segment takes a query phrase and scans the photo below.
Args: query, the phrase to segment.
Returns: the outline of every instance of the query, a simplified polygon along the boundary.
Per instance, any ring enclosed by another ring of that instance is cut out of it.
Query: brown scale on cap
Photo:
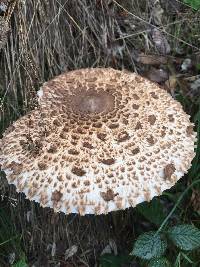
[[[52,195],[51,200],[54,202],[59,202],[61,199],[63,195],[62,193],[58,191],[54,191],[53,193],[52,191]]]
[[[119,195],[117,194],[119,193],[113,193],[115,192],[111,189],[109,189],[105,192],[100,192],[101,195],[103,199],[107,202],[113,200],[114,200],[115,196]]]
[[[171,177],[174,173],[176,169],[173,163],[166,165],[164,169],[164,175],[165,179],[171,179]]]
[[[42,207],[50,207],[65,213],[99,214],[134,206],[144,200],[149,200],[170,187],[187,172],[194,156],[194,143],[196,139],[196,134],[193,130],[193,125],[189,120],[189,116],[185,114],[180,104],[173,99],[170,95],[155,84],[133,73],[114,70],[97,68],[78,70],[62,74],[44,84],[38,94],[39,98],[39,104],[37,108],[17,121],[5,132],[3,137],[0,141],[0,164],[7,176],[8,181],[16,186],[18,191],[23,191],[30,199],[41,203]]]
[[[148,118],[148,122],[152,125],[154,125],[156,121],[156,116],[154,115],[149,115]]]

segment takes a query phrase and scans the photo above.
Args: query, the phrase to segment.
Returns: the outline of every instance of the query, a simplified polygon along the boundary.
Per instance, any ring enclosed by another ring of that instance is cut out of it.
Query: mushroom
[[[7,129],[1,141],[0,163],[7,176],[8,182],[15,185],[18,192],[24,192],[27,198],[38,202],[44,207],[51,207],[57,212],[87,214],[100,214],[135,206],[144,201],[149,201],[155,196],[160,195],[163,191],[172,187],[190,168],[194,153],[196,134],[193,130],[193,125],[179,103],[156,84],[134,73],[106,68],[95,68],[71,71],[58,76],[44,84],[38,93],[38,107],[26,115],[17,120],[11,127]]]

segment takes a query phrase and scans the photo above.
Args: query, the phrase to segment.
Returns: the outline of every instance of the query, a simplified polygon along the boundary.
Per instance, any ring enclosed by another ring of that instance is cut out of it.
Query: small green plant
[[[100,259],[100,267],[120,267],[124,264],[131,261],[136,257],[148,263],[148,267],[180,267],[183,260],[184,261],[190,266],[195,267],[199,266],[199,262],[195,262],[189,255],[200,247],[200,230],[192,224],[180,224],[176,226],[167,226],[170,219],[178,207],[180,208],[180,203],[191,188],[199,184],[200,180],[199,179],[193,181],[191,185],[187,187],[175,201],[175,205],[167,216],[164,213],[162,204],[159,198],[155,198],[149,203],[146,202],[141,204],[137,207],[137,211],[144,217],[153,224],[159,227],[157,231],[151,231],[141,234],[134,243],[134,247],[130,255],[124,256],[108,254],[103,255]],[[170,257],[170,262],[165,255],[167,250],[173,252],[173,259],[175,255],[175,261],[173,265]],[[146,264],[141,266],[146,266]]]
[[[180,266],[176,264],[182,256],[184,258],[189,262],[193,262],[189,257],[188,252],[200,248],[200,230],[194,226],[189,224],[184,224],[182,225],[174,226],[169,228],[164,231],[160,232],[153,231],[145,233],[139,236],[134,245],[133,250],[131,254],[140,258],[148,261],[148,267],[165,267],[172,266],[168,259],[164,257],[166,251],[170,243],[182,251],[179,251],[176,259],[175,266]]]
[[[13,263],[12,267],[28,267],[28,264],[27,266],[25,255],[22,255],[20,260],[18,260],[14,265]]]
[[[193,9],[198,10],[200,7],[200,0],[183,0],[184,2],[185,3],[191,6]]]
[[[191,252],[196,249],[200,248],[200,230],[196,227],[190,224],[184,224],[176,226],[170,227],[161,232],[151,231],[140,235],[137,239],[134,244],[133,250],[130,255],[118,255],[106,254],[100,257],[100,267],[120,267],[124,264],[130,263],[134,260],[134,256],[138,257],[144,262],[146,262],[145,266],[152,267],[180,267],[183,260],[190,265],[189,266],[195,267],[199,266],[199,262],[194,262],[190,257]],[[177,252],[176,258],[174,264],[165,257],[165,253],[167,249],[172,249]]]

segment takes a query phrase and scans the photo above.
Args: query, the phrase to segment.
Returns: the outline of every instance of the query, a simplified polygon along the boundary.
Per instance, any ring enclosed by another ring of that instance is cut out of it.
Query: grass
[[[166,5],[170,3],[166,0],[162,7],[164,11],[160,25],[155,25],[153,18],[153,6],[152,1],[142,1],[128,0],[124,1],[84,0],[39,0],[21,1],[16,1],[14,12],[10,20],[11,29],[6,46],[0,52],[0,136],[10,123],[34,108],[36,92],[43,82],[65,71],[87,67],[113,67],[119,69],[124,68],[144,75],[152,66],[142,64],[136,60],[139,53],[160,55],[151,37],[151,30],[156,27],[166,36],[171,48],[170,56],[183,59],[192,58],[193,66],[184,76],[197,76],[200,72],[194,66],[200,63],[200,37],[199,33],[200,21],[199,11],[194,11],[178,1],[173,1],[178,6],[178,13],[174,14],[174,9]],[[101,252],[110,241],[116,243],[119,254],[128,254],[132,249],[134,241],[140,234],[150,230],[158,230],[162,223],[155,224],[152,220],[137,209],[117,212],[113,215],[94,217],[87,216],[82,218],[76,215],[65,216],[61,214],[54,214],[50,209],[41,209],[38,205],[25,200],[24,195],[17,195],[13,187],[8,187],[2,174],[0,195],[6,195],[0,209],[6,231],[0,231],[1,239],[0,243],[1,259],[0,265],[6,264],[8,255],[14,251],[17,255],[16,262],[22,258],[24,252],[30,263],[34,263],[39,266],[40,262],[51,262],[53,267],[59,261],[63,262],[64,251],[74,245],[79,247],[78,253],[68,261],[75,266],[95,266]],[[192,223],[200,228],[199,213],[195,208],[195,201],[191,202],[191,197],[196,191],[194,199],[199,199],[199,183],[189,190],[179,204],[178,200],[182,193],[193,183],[199,179],[200,145],[198,144],[195,157],[190,171],[175,187],[165,193],[160,199],[160,205],[165,212],[163,216],[166,217],[176,204],[175,212],[167,221],[167,225],[171,225],[183,223]],[[188,94],[179,83],[175,91],[175,95],[196,125],[196,130],[200,136],[200,116],[199,95]],[[177,250],[173,247],[167,251],[167,255],[173,263],[179,256],[183,267],[190,266],[185,258],[173,252]],[[181,66],[172,62],[173,68],[166,65],[159,66],[169,71],[169,75],[179,75]],[[195,262],[199,260],[196,251],[192,256]],[[140,266],[145,266],[143,260]],[[13,207],[13,200],[17,199]]]
[[[22,263],[24,262],[24,267],[28,265],[25,265],[26,260],[21,243],[21,235],[16,228],[18,226],[12,223],[10,211],[11,212],[9,205],[7,205],[6,201],[2,200],[1,199],[0,206],[0,226],[1,224],[0,231],[0,266],[4,266],[9,263],[13,267],[17,266],[21,261],[21,265],[18,267],[23,266]]]

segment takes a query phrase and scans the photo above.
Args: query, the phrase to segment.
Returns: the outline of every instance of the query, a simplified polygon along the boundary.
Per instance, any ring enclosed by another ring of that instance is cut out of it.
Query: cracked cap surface
[[[65,213],[96,214],[107,213],[111,211],[135,206],[141,202],[150,200],[175,184],[189,169],[194,155],[194,145],[196,138],[196,134],[193,130],[193,125],[179,103],[157,85],[135,74],[111,69],[83,69],[69,72],[58,76],[44,84],[38,93],[39,99],[39,106],[33,111],[18,120],[6,130],[1,141],[0,163],[7,176],[8,182],[14,184],[19,192],[24,192],[27,198],[38,202],[44,207],[50,207]]]

